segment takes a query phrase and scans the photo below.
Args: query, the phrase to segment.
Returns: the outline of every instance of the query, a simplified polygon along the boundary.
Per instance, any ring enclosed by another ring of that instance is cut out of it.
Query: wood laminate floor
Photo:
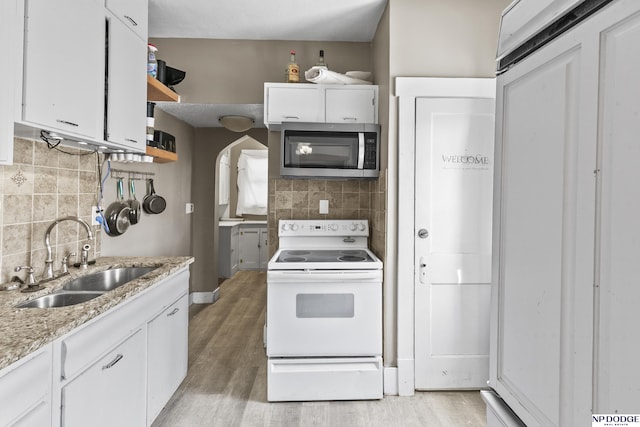
[[[263,331],[266,303],[266,273],[241,271],[221,285],[219,301],[211,305],[192,305],[190,309],[189,344],[189,370],[186,378],[154,423],[152,427],[199,426],[328,426],[334,427],[350,426],[423,426],[432,427],[485,426],[485,406],[478,392],[418,392],[412,397],[385,396],[382,400],[365,401],[297,402],[268,403],[266,399],[266,357],[263,345]]]

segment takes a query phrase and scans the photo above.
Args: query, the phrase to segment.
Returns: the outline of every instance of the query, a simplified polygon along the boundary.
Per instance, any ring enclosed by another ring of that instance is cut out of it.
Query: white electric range
[[[279,220],[279,248],[268,264],[266,339],[268,361],[267,392],[269,401],[296,401],[380,399],[383,395],[382,336],[382,262],[367,248],[368,220]]]

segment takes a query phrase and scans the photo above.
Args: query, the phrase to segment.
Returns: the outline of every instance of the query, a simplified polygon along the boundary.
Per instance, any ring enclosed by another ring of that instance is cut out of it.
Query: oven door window
[[[357,132],[313,132],[287,131],[284,141],[284,167],[291,168],[325,168],[358,169],[359,140]]]
[[[354,294],[305,294],[296,294],[296,318],[354,318]]]

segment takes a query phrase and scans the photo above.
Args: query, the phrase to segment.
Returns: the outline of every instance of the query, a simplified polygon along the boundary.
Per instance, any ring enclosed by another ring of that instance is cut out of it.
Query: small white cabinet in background
[[[264,115],[265,125],[271,130],[279,130],[282,122],[312,122],[341,123],[378,123],[378,85],[333,85],[303,84],[265,83],[264,90]]]
[[[238,242],[239,254],[239,270],[257,270],[266,269],[268,248],[267,235],[267,230],[264,226],[248,225],[241,225]]]
[[[238,243],[239,235],[239,225],[234,225],[230,226],[226,225],[219,225],[219,235],[218,268],[219,273],[218,276],[222,278],[230,278],[238,271],[239,257]]]
[[[189,296],[185,294],[148,323],[147,407],[147,422],[148,426],[155,419],[187,374],[188,360],[188,316]]]
[[[30,0],[25,3],[24,62],[24,81],[22,121],[27,124],[52,130],[56,130],[94,140],[103,140],[105,73],[105,35],[104,4],[97,0]]]
[[[9,425],[34,426],[42,427],[51,426],[51,393],[52,357],[52,344],[47,345],[0,371],[0,425],[5,426]]]

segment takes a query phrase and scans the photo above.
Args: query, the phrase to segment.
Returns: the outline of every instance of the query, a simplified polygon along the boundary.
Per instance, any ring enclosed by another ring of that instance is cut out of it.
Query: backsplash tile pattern
[[[273,255],[278,247],[278,232],[277,228],[279,219],[365,219],[369,220],[371,232],[369,244],[378,257],[384,257],[385,239],[385,206],[386,170],[381,172],[380,179],[374,181],[366,180],[321,180],[291,179],[277,178],[269,180],[269,216],[268,221],[269,227],[268,234],[270,255]],[[325,215],[319,213],[319,200],[329,200],[329,213]]]
[[[45,231],[56,218],[70,215],[79,216],[87,222],[91,219],[89,215],[91,207],[96,204],[98,184],[97,169],[97,154],[79,156],[66,154],[49,149],[44,142],[15,138],[14,143],[14,165],[0,167],[0,283],[7,283],[15,274],[14,267],[28,265],[33,266],[37,277],[42,274],[46,252],[44,242]],[[93,241],[87,240],[85,231],[76,222],[66,221],[56,225],[51,235],[51,241],[55,262],[54,269],[59,270],[62,255],[67,252],[80,253],[81,246],[85,243],[91,244],[90,260],[98,256],[100,252],[101,233],[97,227],[93,227],[97,238]],[[68,152],[81,154],[85,152],[68,148],[63,149]],[[21,272],[16,275],[24,278],[25,273]]]

